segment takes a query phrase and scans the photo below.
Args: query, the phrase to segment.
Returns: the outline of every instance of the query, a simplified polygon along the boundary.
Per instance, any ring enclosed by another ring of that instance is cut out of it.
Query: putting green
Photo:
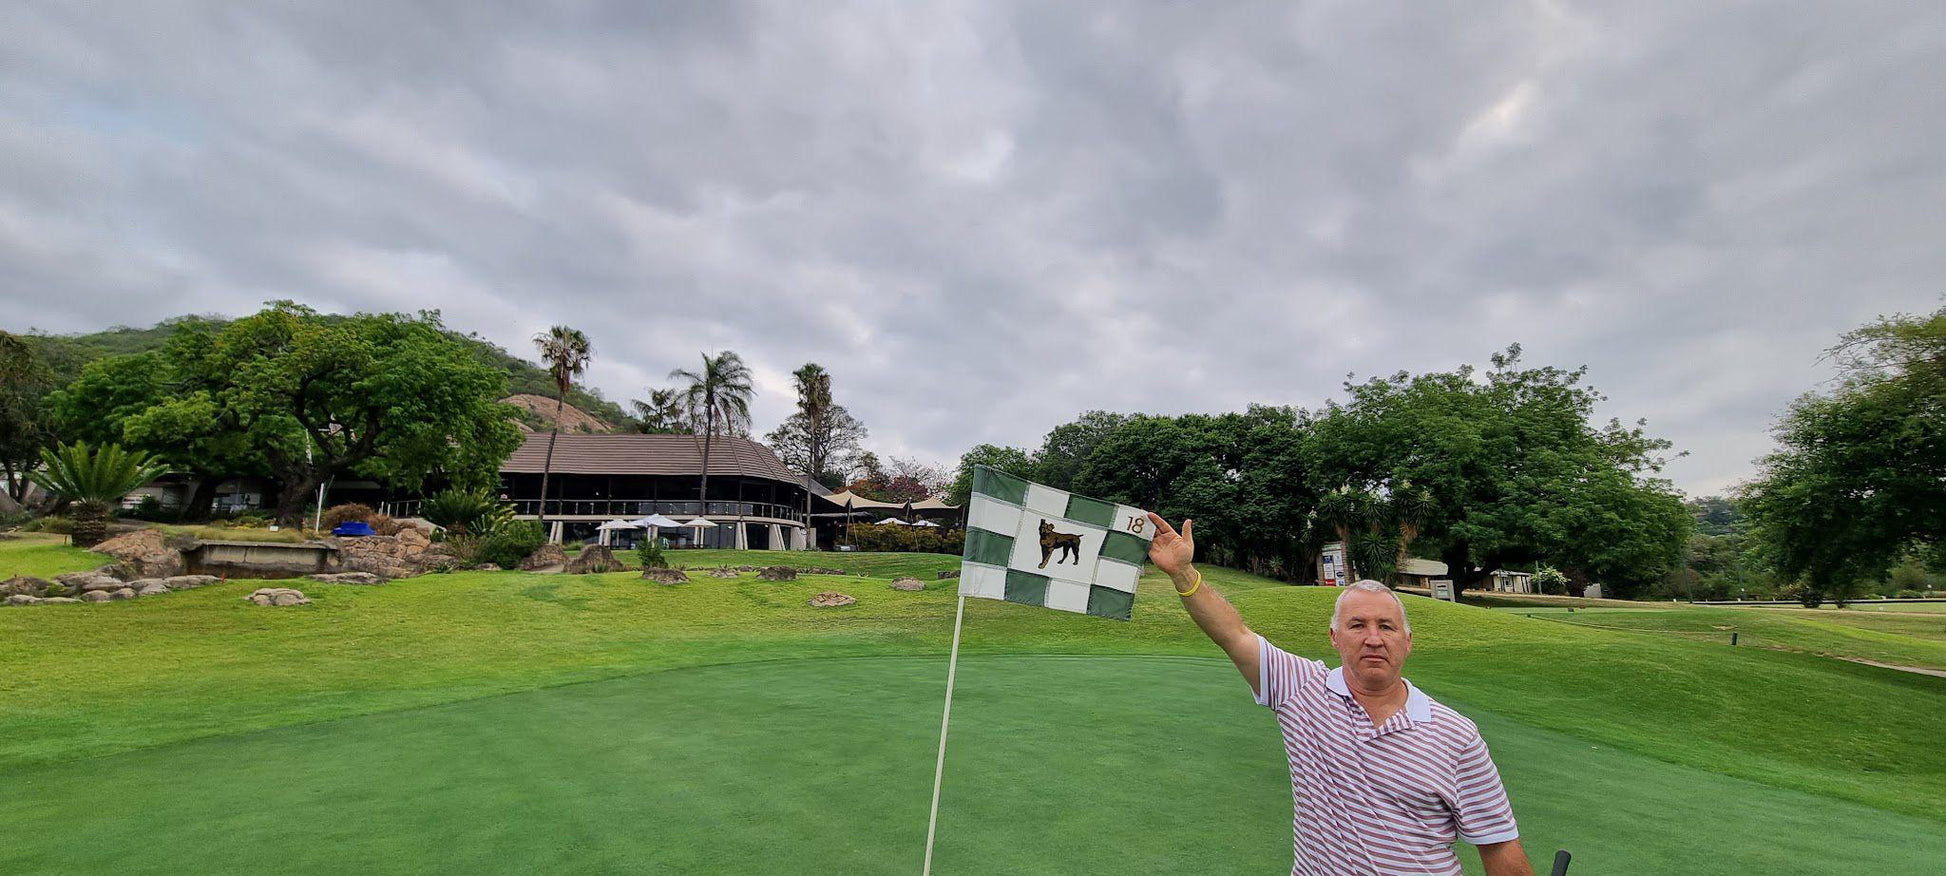
[[[0,873],[259,872],[314,873],[711,872],[908,873],[920,863],[945,662],[943,656],[789,660],[688,668],[172,744],[103,757],[0,771]],[[1227,663],[1206,658],[963,656],[935,863],[938,873],[1275,873],[1289,866],[1288,786],[1274,724]],[[1577,852],[1576,873],[1932,873],[1946,856],[1946,836],[1934,822],[1677,766],[1454,704],[1479,722],[1505,775],[1537,865],[1559,845]]]

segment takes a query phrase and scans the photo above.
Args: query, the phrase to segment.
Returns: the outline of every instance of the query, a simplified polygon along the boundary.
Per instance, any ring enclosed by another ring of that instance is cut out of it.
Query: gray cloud
[[[332,310],[441,308],[450,323],[524,353],[528,336],[557,321],[585,328],[596,343],[595,386],[626,399],[707,349],[737,348],[758,368],[760,429],[788,412],[788,371],[808,359],[823,362],[882,452],[949,460],[976,441],[1034,444],[1046,429],[1089,407],[1164,412],[1234,409],[1252,401],[1319,406],[1346,375],[1453,367],[1520,341],[1532,362],[1589,366],[1613,416],[1641,418],[1690,454],[1668,472],[1690,491],[1713,492],[1748,474],[1776,411],[1829,376],[1817,354],[1843,330],[1882,312],[1936,307],[1946,272],[1942,216],[1946,13],[1898,3],[1799,8],[1642,3],[1589,11],[1549,2],[1382,9],[1369,4],[852,3],[551,4],[10,4],[0,19],[0,297],[9,327],[73,332],[191,312],[241,313],[283,296]]]

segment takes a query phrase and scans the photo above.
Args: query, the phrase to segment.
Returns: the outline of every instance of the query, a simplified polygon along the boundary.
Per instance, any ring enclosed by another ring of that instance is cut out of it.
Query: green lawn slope
[[[240,599],[262,582],[236,582],[125,603],[0,610],[0,818],[15,824],[51,812],[103,812],[89,844],[9,838],[0,871],[97,872],[144,850],[164,873],[203,859],[215,870],[528,872],[579,869],[751,870],[782,845],[810,872],[904,872],[916,865],[954,601],[950,556],[692,552],[670,557],[689,566],[798,562],[862,573],[771,584],[748,574],[663,588],[628,573],[594,576],[454,572],[363,588],[303,582],[313,606],[265,610]],[[1408,598],[1416,642],[1408,673],[1423,689],[1479,721],[1506,775],[1538,861],[1556,845],[1577,850],[1576,873],[1925,872],[1946,854],[1946,753],[1937,744],[1946,680],[1793,653]],[[1242,872],[1287,867],[1289,802],[1274,726],[1177,606],[1165,579],[1147,577],[1130,624],[976,600],[968,606],[939,862],[942,872]],[[1288,648],[1321,658],[1332,593],[1210,568],[1208,582],[1230,595],[1253,627]],[[26,563],[42,545],[0,541],[0,577]],[[823,611],[805,603],[821,589],[856,595],[858,606]],[[899,573],[928,581],[923,593],[888,589]],[[303,824],[301,849],[271,839]]]

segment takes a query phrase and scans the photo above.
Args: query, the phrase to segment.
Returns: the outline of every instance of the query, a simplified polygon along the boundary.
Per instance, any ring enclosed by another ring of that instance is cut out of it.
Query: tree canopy
[[[266,474],[280,481],[279,519],[295,524],[313,489],[325,479],[353,475],[412,489],[434,474],[464,484],[487,484],[520,439],[508,406],[495,401],[506,393],[505,375],[478,362],[468,347],[445,330],[436,312],[325,317],[292,302],[275,302],[259,313],[222,325],[198,322],[181,325],[160,351],[93,362],[57,402],[64,424],[78,433],[125,440],[187,470],[213,475]]]
[[[838,486],[846,480],[839,464],[852,459],[868,430],[844,406],[834,401],[830,373],[817,363],[808,363],[792,373],[798,397],[796,411],[765,438],[786,464],[810,475],[827,486]]]
[[[1762,459],[1760,475],[1743,489],[1743,507],[1779,573],[1842,599],[1867,580],[1881,577],[1909,551],[1927,554],[1935,567],[1946,565],[1946,545],[1939,536],[1946,531],[1946,309],[1928,315],[1885,317],[1843,336],[1830,353],[1841,369],[1840,385],[1828,393],[1804,395],[1789,408],[1774,429],[1779,448]]]

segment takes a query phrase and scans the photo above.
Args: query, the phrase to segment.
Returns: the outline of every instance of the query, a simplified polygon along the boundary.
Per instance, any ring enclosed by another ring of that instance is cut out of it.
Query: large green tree
[[[544,462],[540,498],[539,521],[544,527],[552,460],[560,429],[560,419],[567,397],[575,382],[587,369],[591,356],[591,345],[585,333],[567,326],[555,325],[548,332],[537,335],[533,340],[554,384],[557,394],[556,412],[552,420]]]
[[[1047,485],[1070,490],[1091,453],[1104,440],[1129,419],[1129,415],[1097,410],[1082,413],[1076,420],[1055,427],[1048,432],[1036,456],[1037,466],[1033,477]]]
[[[0,487],[14,500],[24,499],[27,482],[26,474],[34,469],[53,432],[45,398],[53,385],[53,373],[25,339],[0,330],[0,477],[5,481]]]
[[[1841,369],[1841,383],[1830,392],[1798,398],[1774,429],[1780,448],[1762,459],[1760,476],[1744,489],[1742,505],[1779,573],[1842,599],[1884,574],[1908,552],[1926,553],[1936,566],[1946,565],[1946,543],[1940,536],[1946,529],[1946,307],[1929,315],[1884,318],[1845,335],[1831,353]]]
[[[703,464],[699,484],[699,499],[707,504],[708,473],[715,437],[720,433],[739,435],[746,434],[749,426],[749,407],[753,392],[751,371],[734,351],[722,351],[714,357],[703,353],[701,369],[697,371],[678,369],[671,372],[670,379],[680,381],[684,407],[692,424],[701,427]]]
[[[1602,580],[1627,591],[1658,579],[1678,562],[1692,523],[1677,494],[1658,474],[1669,444],[1614,421],[1598,427],[1589,419],[1601,395],[1583,384],[1584,369],[1522,368],[1518,346],[1493,357],[1491,370],[1478,374],[1470,367],[1415,376],[1403,373],[1346,386],[1350,400],[1329,405],[1310,434],[1311,482],[1322,491],[1338,490],[1387,498],[1406,490],[1415,496],[1411,528],[1421,543],[1438,551],[1457,587],[1473,586],[1498,567],[1546,561],[1586,580]]]
[[[511,407],[495,401],[506,393],[506,376],[476,360],[462,341],[445,331],[436,312],[326,317],[292,302],[277,302],[258,313],[215,328],[206,326],[181,329],[165,348],[161,371],[167,381],[158,400],[126,418],[125,434],[141,447],[166,445],[177,436],[176,449],[188,455],[242,466],[255,465],[280,483],[278,520],[295,526],[318,484],[341,475],[368,478],[410,489],[436,474],[463,485],[485,485],[519,441]]]
[[[844,406],[834,401],[830,373],[817,363],[808,363],[792,373],[798,396],[797,410],[765,438],[785,463],[830,486],[842,484],[845,475],[833,464],[856,453],[868,430]]]
[[[186,320],[175,323],[174,334],[157,349],[142,353],[106,357],[89,363],[74,382],[50,398],[62,433],[69,438],[101,444],[118,443],[150,453],[177,472],[193,479],[192,491],[180,513],[185,520],[206,518],[220,483],[228,477],[269,474],[266,461],[241,428],[235,412],[218,403],[215,386],[203,378],[209,372],[198,363],[207,354],[217,327],[205,321]]]
[[[963,507],[970,499],[973,476],[976,465],[983,465],[1022,477],[1032,477],[1035,466],[1035,460],[1030,452],[1019,448],[989,444],[979,444],[963,454],[946,493],[946,502]]]

